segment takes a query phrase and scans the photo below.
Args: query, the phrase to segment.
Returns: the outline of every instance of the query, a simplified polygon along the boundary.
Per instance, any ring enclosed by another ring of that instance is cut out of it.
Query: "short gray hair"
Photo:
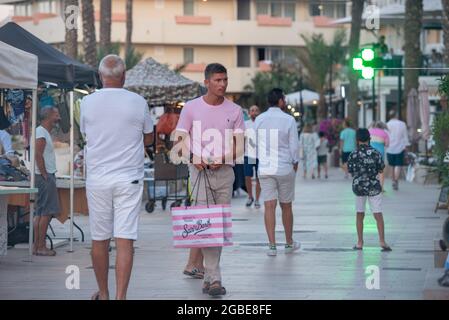
[[[47,119],[51,114],[51,113],[57,111],[55,110],[59,110],[56,107],[52,106],[45,106],[41,108],[39,112],[39,119],[42,121]]]
[[[126,70],[124,61],[118,56],[113,54],[112,54],[105,56],[101,61],[99,67],[99,71],[102,76],[110,78],[119,78],[123,75]]]

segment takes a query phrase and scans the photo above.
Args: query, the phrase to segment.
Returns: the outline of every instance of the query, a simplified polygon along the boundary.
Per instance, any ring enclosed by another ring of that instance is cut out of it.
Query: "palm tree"
[[[133,21],[133,0],[127,0],[126,3],[126,30],[125,51],[125,56],[128,55],[131,49],[132,41]]]
[[[351,15],[352,19],[349,43],[349,52],[350,58],[355,56],[359,49],[361,27],[362,25],[362,17],[364,5],[364,0],[352,0],[352,4]],[[349,68],[350,95],[348,109],[348,116],[354,126],[358,127],[358,97],[359,93],[358,86],[358,74],[351,68]]]
[[[325,99],[325,93],[331,69],[333,73],[335,65],[344,61],[345,55],[345,48],[344,44],[346,37],[344,30],[340,30],[335,33],[333,41],[330,45],[325,43],[324,38],[322,34],[313,34],[310,38],[304,35],[301,35],[305,42],[305,49],[298,52],[298,56],[301,63],[307,71],[304,76],[305,80],[320,96],[318,106],[317,115],[318,121],[326,118],[328,114]]]
[[[79,5],[78,0],[64,0],[64,14],[66,24],[65,37],[65,53],[70,57],[76,59],[78,58],[78,35],[77,16],[73,16],[73,12],[66,12],[65,9],[69,7],[69,6],[73,6],[78,7]],[[66,21],[69,19],[74,19],[74,21]],[[69,28],[68,27],[70,23],[74,23]]]
[[[100,47],[101,57],[109,53],[111,48],[111,40],[112,6],[112,0],[101,0],[100,7]]]
[[[442,21],[443,25],[443,30],[444,48],[445,46],[444,55],[444,61],[446,66],[448,66],[449,64],[449,0],[442,0],[443,12],[443,17]]]
[[[420,46],[420,38],[422,26],[423,8],[423,0],[406,0],[405,9],[404,36],[405,40],[404,49],[404,59],[405,63],[404,78],[405,98],[412,88],[418,89],[419,85],[419,70],[409,68],[420,68],[422,65],[422,54]]]
[[[89,65],[93,67],[97,67],[97,61],[96,38],[95,26],[94,9],[93,0],[82,0],[82,9],[83,31],[83,40],[84,54],[85,62]]]

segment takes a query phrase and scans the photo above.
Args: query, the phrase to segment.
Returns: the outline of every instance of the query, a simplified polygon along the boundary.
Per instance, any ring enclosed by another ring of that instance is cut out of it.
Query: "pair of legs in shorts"
[[[128,181],[130,182],[107,186],[94,186],[87,184],[87,197],[89,209],[89,214],[90,228],[92,240],[92,251],[91,251],[93,266],[99,289],[91,298],[95,300],[105,300],[109,299],[108,279],[109,265],[109,255],[110,239],[115,237],[116,250],[117,254],[115,267],[116,273],[116,300],[122,300],[126,299],[127,291],[133,264],[133,257],[134,251],[133,246],[134,242],[137,238],[139,214],[140,213],[143,189],[143,181]]]
[[[252,179],[255,175],[256,178],[256,190],[255,207],[257,210],[260,206],[259,201],[261,191],[259,178],[258,175],[258,159],[249,159],[246,155],[244,158],[244,168],[245,182],[248,195],[248,200],[246,204],[247,207],[250,207],[254,201],[253,192]]]
[[[269,241],[269,255],[276,255],[276,241],[275,237],[276,215],[276,210],[277,202],[279,201],[282,212],[282,219],[284,227],[286,240],[286,251],[291,252],[299,248],[299,242],[293,242],[293,218],[292,203],[294,199],[295,191],[295,183],[296,173],[293,169],[289,174],[281,176],[265,175],[260,177],[261,191],[261,195],[264,200],[265,214],[265,225],[267,234]]]
[[[399,179],[401,171],[402,166],[404,166],[404,161],[405,151],[400,152],[402,153],[397,154],[393,154],[387,153],[387,159],[389,164],[392,168],[392,181],[393,179],[392,185],[394,190],[398,190],[399,186]]]
[[[382,211],[382,193],[375,196],[356,196],[356,208],[357,216],[356,221],[358,240],[357,244],[352,248],[355,250],[362,250],[364,242],[363,239],[363,232],[366,203],[367,199],[368,200],[370,207],[376,221],[379,236],[379,240],[382,251],[392,251],[385,241],[384,222]]]

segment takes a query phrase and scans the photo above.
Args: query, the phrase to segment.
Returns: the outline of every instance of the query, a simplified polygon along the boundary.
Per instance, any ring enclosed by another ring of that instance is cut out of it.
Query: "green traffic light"
[[[374,77],[374,69],[371,67],[363,67],[362,70],[362,77],[365,79],[373,79]]]
[[[360,58],[353,58],[352,65],[353,69],[356,70],[362,70],[363,66],[363,60]]]
[[[375,55],[374,50],[370,48],[367,48],[362,50],[362,57],[364,61],[372,61],[374,59]]]

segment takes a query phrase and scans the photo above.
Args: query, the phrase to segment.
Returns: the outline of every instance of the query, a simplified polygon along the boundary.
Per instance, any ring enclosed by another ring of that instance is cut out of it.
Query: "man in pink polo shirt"
[[[214,63],[208,65],[205,70],[205,85],[208,90],[207,94],[186,103],[181,113],[175,134],[175,141],[180,141],[184,149],[182,156],[190,158],[189,168],[191,185],[196,188],[191,192],[197,205],[205,204],[231,204],[232,188],[235,177],[232,168],[236,160],[243,164],[244,140],[244,132],[245,128],[242,110],[240,106],[225,98],[228,81],[226,68],[220,64]],[[204,258],[205,270],[203,292],[213,296],[219,296],[227,293],[221,282],[221,274],[219,265],[222,247],[201,248]],[[172,155],[172,159],[180,154],[175,151]],[[196,185],[194,185],[201,171],[201,175]]]

